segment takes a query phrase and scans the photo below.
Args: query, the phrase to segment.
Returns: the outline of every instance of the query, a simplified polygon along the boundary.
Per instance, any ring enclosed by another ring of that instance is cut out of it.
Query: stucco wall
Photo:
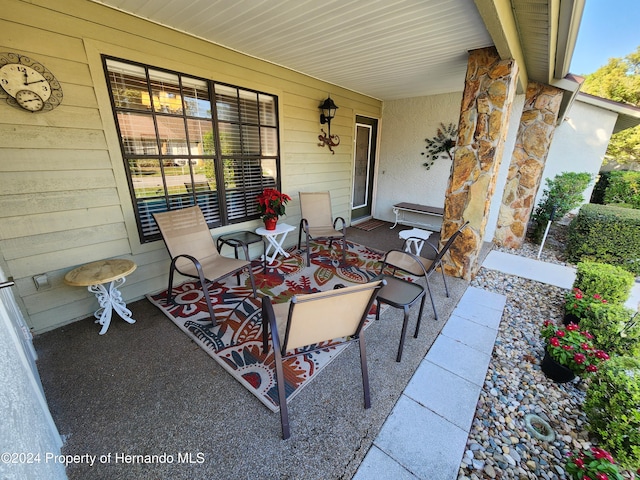
[[[162,241],[140,244],[100,55],[104,54],[277,95],[279,100],[282,189],[294,199],[288,207],[285,221],[296,226],[299,222],[298,191],[331,190],[334,214],[349,219],[353,162],[353,134],[356,114],[380,119],[382,102],[318,80],[84,0],[2,0],[0,51],[24,54],[45,65],[59,79],[65,96],[61,105],[51,112],[30,113],[10,106],[0,99],[0,260],[0,266],[14,278],[27,323],[36,332],[42,332],[88,316],[98,307],[95,297],[82,288],[65,286],[64,274],[82,263],[114,257],[133,259],[138,267],[121,290],[128,302],[166,287],[169,259]],[[331,130],[342,138],[335,155],[317,145],[320,130],[318,105],[329,93],[339,108]],[[254,221],[213,230],[214,237],[229,231],[255,229],[260,223]],[[37,290],[32,277],[38,274],[47,274],[51,286]],[[298,236],[290,234],[289,245]]]
[[[526,99],[524,94],[517,94],[514,98],[509,123],[508,131],[503,152],[503,157],[500,164],[495,189],[491,203],[488,219],[483,240],[485,242],[492,242],[496,228],[501,203],[508,173],[518,131],[522,110]]]
[[[31,454],[31,457],[14,457],[0,462],[0,479],[57,480],[66,479],[64,464],[55,461],[55,457],[59,455],[62,442],[49,412],[28,345],[21,329],[22,323],[19,310],[14,307],[10,290],[2,289],[0,293],[0,368],[0,415],[2,419],[2,428],[0,428],[0,452],[12,454]],[[0,269],[0,279],[4,280],[3,274]]]
[[[450,122],[457,126],[459,115],[462,92],[384,102],[379,158],[377,192],[374,217],[390,221],[396,219],[391,209],[394,203],[407,202],[439,207],[443,207],[452,161],[444,158],[437,159],[428,171],[422,164],[429,159],[420,153],[427,151],[425,139],[434,137],[441,123],[447,126]]]
[[[535,202],[539,203],[546,185],[546,179],[552,179],[558,174],[565,172],[587,172],[595,175],[599,172],[618,114],[580,101],[578,97],[565,116],[564,122],[557,128],[551,145],[542,180]],[[583,195],[585,203],[589,201],[594,185],[593,181]]]

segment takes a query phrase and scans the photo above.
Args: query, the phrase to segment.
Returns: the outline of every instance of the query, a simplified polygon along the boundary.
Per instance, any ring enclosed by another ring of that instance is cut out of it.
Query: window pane
[[[240,129],[238,125],[230,124],[218,123],[220,139],[221,149],[221,155],[232,155],[241,153],[241,148]]]
[[[262,179],[262,183],[264,188],[276,188],[277,184],[278,177],[277,172],[277,163],[275,159],[264,159],[261,161]]]
[[[145,67],[105,58],[106,73],[115,110],[115,117],[121,137],[122,150],[132,188],[132,195],[142,242],[160,239],[152,213],[199,205],[210,227],[235,223],[258,217],[256,197],[265,187],[277,187],[279,159],[278,140],[277,97],[233,86],[228,86],[152,67]],[[221,205],[226,205],[226,216],[222,215]]]
[[[156,139],[156,135],[152,116],[148,115],[129,113],[117,113],[117,116],[125,155],[159,155],[158,147]]]
[[[271,96],[260,94],[259,97],[260,106],[259,104],[260,112],[260,124],[263,126],[276,126],[276,117],[275,98]]]
[[[211,121],[188,119],[187,122],[187,126],[190,149],[192,155],[215,155],[215,147],[213,133],[213,126]]]
[[[241,119],[242,123],[250,123],[256,125],[258,124],[258,97],[257,93],[243,90],[239,90],[240,98],[240,107]]]
[[[208,88],[206,82],[188,77],[183,77],[182,82],[186,115],[190,116],[210,119],[212,115]]]
[[[242,130],[243,132],[243,154],[248,155],[260,155],[260,145],[259,128],[256,126],[243,126]]]
[[[152,214],[163,212],[168,210],[165,198],[161,197],[153,198],[149,197],[136,200],[141,231],[144,237],[155,235],[159,235],[159,230]]]
[[[158,132],[162,154],[167,155],[188,155],[189,153],[187,146],[185,127],[184,119],[180,117],[157,116],[156,119],[158,126]]]
[[[152,93],[154,110],[157,112],[174,114],[178,115],[182,115],[182,101],[180,93],[178,76],[170,73],[150,70],[149,74]]]
[[[164,197],[164,190],[160,168],[160,161],[157,159],[132,159],[128,161],[135,197],[139,198]]]
[[[132,109],[146,111],[150,109],[150,104],[145,72],[143,67],[121,63],[111,60],[107,60],[107,65],[109,70],[108,76],[112,97],[116,108]]]
[[[215,85],[216,99],[216,106],[218,118],[219,121],[225,121],[238,122],[239,120],[238,106],[237,93],[237,89],[217,84]]]
[[[277,155],[278,151],[277,136],[277,130],[274,128],[261,128],[261,154],[268,156],[273,156]]]

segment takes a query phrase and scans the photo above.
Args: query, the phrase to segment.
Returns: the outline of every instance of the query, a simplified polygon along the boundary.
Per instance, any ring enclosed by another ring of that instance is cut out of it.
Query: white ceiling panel
[[[405,98],[463,90],[468,51],[493,44],[472,0],[155,0],[99,0],[103,4],[210,41],[249,55],[382,100]]]

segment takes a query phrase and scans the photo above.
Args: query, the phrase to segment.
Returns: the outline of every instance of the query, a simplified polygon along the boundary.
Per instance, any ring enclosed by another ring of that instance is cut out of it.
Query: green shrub
[[[590,298],[598,294],[610,303],[617,304],[622,304],[629,298],[630,292],[636,278],[630,273],[622,268],[607,264],[592,262],[581,262],[577,264],[576,278],[574,282],[573,287],[581,290],[586,298]]]
[[[609,183],[605,190],[603,199],[605,204],[621,203],[630,205],[636,209],[640,209],[640,172],[632,171],[619,171],[613,172],[609,175]]]
[[[546,179],[547,188],[543,191],[543,195],[540,201],[531,217],[534,224],[530,237],[537,243],[540,243],[547,225],[551,217],[552,212],[555,206],[555,219],[560,219],[570,211],[580,205],[584,200],[582,194],[593,178],[589,173],[564,172],[551,179]]]
[[[603,205],[587,204],[581,207],[579,213],[570,224],[567,245],[567,257],[570,262],[593,261],[619,266],[636,275],[640,275],[640,211]]]
[[[631,310],[621,305],[606,303],[593,303],[585,313],[580,322],[580,328],[589,331],[594,337],[594,344],[596,348],[603,350],[610,355],[626,355],[635,356],[639,354],[640,340],[640,318]]]
[[[640,360],[630,357],[621,357],[612,357],[609,361],[605,362],[589,383],[583,408],[589,423],[589,430],[600,438],[600,446],[610,451],[623,467],[636,469],[640,464]]]

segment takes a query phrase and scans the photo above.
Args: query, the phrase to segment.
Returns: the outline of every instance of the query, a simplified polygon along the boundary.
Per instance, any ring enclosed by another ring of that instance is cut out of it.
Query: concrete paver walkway
[[[363,480],[395,478],[399,479],[450,480],[456,478],[479,397],[483,384],[505,303],[507,297],[470,286],[466,291],[449,319],[412,378],[381,430],[355,476],[353,480]]]
[[[466,291],[398,401],[355,475],[354,480],[384,480],[391,478],[402,480],[452,480],[456,479],[497,334],[506,300],[505,296],[470,286]],[[574,268],[544,262],[497,251],[490,251],[482,267],[568,289],[572,287],[576,273]],[[636,311],[640,298],[640,283],[635,283],[626,305]]]

